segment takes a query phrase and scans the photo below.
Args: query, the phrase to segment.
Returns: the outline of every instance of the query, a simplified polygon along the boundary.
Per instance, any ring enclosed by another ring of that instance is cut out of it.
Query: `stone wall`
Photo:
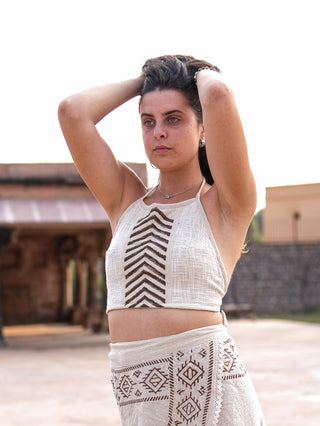
[[[62,294],[61,275],[56,258],[56,240],[51,236],[28,235],[30,236],[21,236],[2,249],[0,259],[0,276],[1,284],[0,295],[3,320],[5,325],[29,323],[59,321],[61,313],[60,310]]]
[[[5,325],[28,324],[45,322],[70,321],[75,324],[82,324],[89,327],[98,324],[105,315],[105,305],[106,295],[105,283],[100,283],[100,276],[104,277],[103,262],[103,257],[110,240],[111,231],[107,228],[87,230],[79,229],[67,230],[59,229],[17,230],[13,231],[10,242],[2,247],[0,255],[0,311]],[[74,262],[74,270],[71,271],[70,261]]]
[[[316,243],[276,244],[251,244],[248,253],[242,255],[233,274],[228,292],[224,299],[224,303],[251,304],[255,313],[284,313],[292,311],[306,310],[320,305],[320,242]]]

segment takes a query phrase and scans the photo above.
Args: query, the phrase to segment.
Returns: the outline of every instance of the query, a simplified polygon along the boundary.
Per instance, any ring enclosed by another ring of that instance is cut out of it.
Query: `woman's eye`
[[[153,125],[153,120],[149,119],[147,120],[146,120],[143,122],[144,126],[149,127]]]
[[[179,119],[178,118],[173,116],[174,117],[169,117],[168,120],[170,123],[175,123],[179,121]]]

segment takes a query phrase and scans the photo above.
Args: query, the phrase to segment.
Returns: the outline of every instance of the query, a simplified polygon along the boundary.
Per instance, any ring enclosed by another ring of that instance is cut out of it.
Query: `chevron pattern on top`
[[[127,245],[126,256],[124,260],[124,267],[126,282],[125,307],[159,307],[165,304],[166,285],[165,264],[167,247],[173,223],[173,220],[167,217],[162,211],[156,207],[151,209],[148,215],[138,221],[131,234]]]

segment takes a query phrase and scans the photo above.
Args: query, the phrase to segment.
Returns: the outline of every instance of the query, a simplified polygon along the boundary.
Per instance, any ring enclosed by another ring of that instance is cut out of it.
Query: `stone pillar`
[[[93,231],[78,234],[78,257],[87,261],[87,281],[88,301],[87,305],[88,311],[86,323],[86,326],[92,328],[93,331],[100,331],[104,324],[104,317],[106,317],[101,301],[101,298],[99,286],[99,261],[104,255],[107,245],[109,242],[107,236],[109,235],[104,231],[97,230]]]
[[[64,321],[68,316],[69,312],[72,305],[72,295],[70,292],[70,285],[72,277],[71,276],[71,271],[69,265],[69,260],[67,256],[60,254],[59,259],[59,264],[61,272],[60,271],[61,279],[61,284],[62,288],[61,293],[61,314]]]
[[[86,261],[84,260],[79,260],[77,263],[79,279],[79,306],[84,310],[88,309],[87,308],[87,290],[88,284],[87,286],[88,278],[88,266]]]
[[[9,243],[10,241],[13,230],[8,228],[0,228],[0,253],[2,248],[3,247]],[[1,312],[1,298],[0,301],[0,347],[2,346],[6,346],[6,342],[3,335],[2,329],[3,325],[3,321]],[[1,276],[0,278],[0,295],[1,293]]]
[[[57,244],[56,248],[59,258],[61,274],[61,310],[62,318],[66,321],[72,321],[73,309],[74,302],[73,289],[73,282],[75,270],[76,269],[71,262],[75,260],[77,256],[77,242],[76,237],[69,235],[60,235],[57,240]]]
[[[76,271],[77,295],[76,302],[73,308],[73,321],[72,319],[73,324],[81,325],[85,325],[88,312],[87,303],[87,298],[88,276],[88,270],[87,261],[83,259],[78,257],[76,260]]]
[[[96,252],[92,251],[88,255],[88,269],[89,275],[88,273],[89,283],[89,303],[88,322],[88,326],[94,330],[92,331],[100,331],[101,325],[101,310],[99,304],[98,276],[98,256]]]

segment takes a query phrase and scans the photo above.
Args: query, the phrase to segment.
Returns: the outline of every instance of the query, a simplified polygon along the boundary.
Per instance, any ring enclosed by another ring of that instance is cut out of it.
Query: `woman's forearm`
[[[62,101],[59,107],[59,117],[62,119],[67,117],[72,120],[81,120],[86,119],[96,124],[105,116],[113,110],[130,99],[138,95],[139,95],[143,82],[143,77],[140,77],[132,79],[91,88],[77,94],[68,97]]]

